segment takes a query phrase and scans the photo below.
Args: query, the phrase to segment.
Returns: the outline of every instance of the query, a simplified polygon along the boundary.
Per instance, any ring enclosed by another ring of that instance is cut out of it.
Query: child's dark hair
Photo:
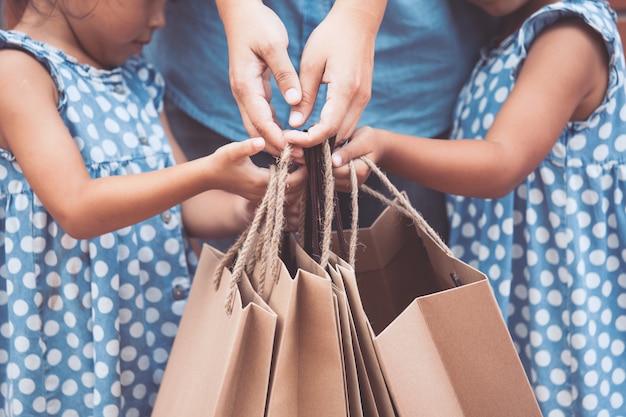
[[[32,0],[0,0],[1,7],[6,11],[8,11],[15,20],[19,20],[21,18],[22,14],[25,9],[29,4]],[[57,1],[53,0],[51,1]],[[7,6],[7,8],[4,7]]]
[[[33,0],[0,0],[0,6],[4,8],[5,4],[8,6],[9,12],[13,18],[17,21],[20,19],[25,9],[29,7],[41,14],[45,16],[46,12],[42,10],[35,4],[31,4]],[[48,10],[52,9],[58,2],[64,0],[48,0],[49,5]],[[81,17],[84,17],[91,12],[87,12],[87,13]]]

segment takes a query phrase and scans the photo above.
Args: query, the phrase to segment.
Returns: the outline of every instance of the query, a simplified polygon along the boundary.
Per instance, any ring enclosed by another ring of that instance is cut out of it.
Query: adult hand
[[[285,27],[277,15],[259,0],[217,0],[218,9],[225,28],[228,44],[231,89],[240,111],[245,128],[251,137],[261,136],[266,139],[266,151],[278,156],[285,145],[282,128],[276,120],[274,110],[270,103],[271,97],[270,77],[272,73],[287,103],[293,105],[300,102],[302,95],[300,81],[287,53],[288,35]]]
[[[335,4],[327,16],[313,32],[306,43],[301,60],[300,71],[300,80],[302,87],[302,101],[292,107],[289,124],[295,128],[300,127],[311,114],[320,84],[327,84],[327,92],[326,101],[321,111],[319,122],[310,127],[307,132],[293,131],[284,132],[286,140],[302,147],[314,146],[335,135],[336,143],[341,144],[354,132],[363,110],[369,101],[371,93],[375,40],[387,1],[375,0],[337,0]]]

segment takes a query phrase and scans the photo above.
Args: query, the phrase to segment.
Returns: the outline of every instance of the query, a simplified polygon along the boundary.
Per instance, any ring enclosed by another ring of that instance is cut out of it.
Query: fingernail
[[[286,101],[290,104],[295,104],[299,101],[300,97],[298,92],[295,88],[291,88],[287,90],[286,89],[285,96]]]
[[[263,138],[254,138],[253,141],[254,146],[258,148],[261,147],[261,148],[265,146],[265,142]]]
[[[342,165],[342,160],[341,156],[335,153],[335,154],[332,155],[332,159],[333,163],[334,166],[338,167]]]
[[[303,115],[302,113],[297,111],[293,111],[290,115],[289,120],[289,124],[293,126],[295,125],[299,125],[302,123],[303,119]]]

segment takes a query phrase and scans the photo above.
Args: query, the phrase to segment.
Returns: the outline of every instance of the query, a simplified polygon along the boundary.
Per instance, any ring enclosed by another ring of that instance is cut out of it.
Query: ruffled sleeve
[[[58,96],[57,109],[61,112],[67,103],[67,99],[63,77],[58,65],[59,61],[59,57],[49,52],[45,45],[28,37],[21,33],[13,31],[4,31],[0,30],[0,49],[12,49],[24,51],[30,55],[44,66],[49,73],[58,91]]]
[[[572,18],[579,18],[600,35],[604,41],[609,57],[609,65],[613,68],[622,51],[621,42],[616,25],[616,14],[605,1],[592,2],[588,1],[582,2],[570,1],[572,2],[561,2],[549,5],[541,9],[526,20],[522,27],[518,32],[517,41],[518,52],[520,59],[512,75],[516,78],[527,56],[528,51],[536,38],[540,35],[543,30],[561,20]]]

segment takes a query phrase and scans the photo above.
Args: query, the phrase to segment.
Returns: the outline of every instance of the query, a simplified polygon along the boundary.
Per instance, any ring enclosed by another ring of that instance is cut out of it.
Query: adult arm
[[[333,136],[337,136],[337,143],[343,143],[355,130],[362,113],[371,96],[375,42],[387,3],[387,0],[337,0],[327,16],[312,33],[305,46],[300,65],[300,78],[303,94],[302,101],[292,108],[290,123],[293,127],[300,127],[311,114],[320,84],[327,84],[327,97],[321,112],[319,122],[310,127],[307,132],[289,131],[284,134],[287,140],[303,147],[313,146]]]
[[[298,76],[287,53],[288,37],[286,28],[277,15],[260,0],[216,0],[217,7],[224,26],[228,43],[229,63],[229,74],[232,92],[239,108],[245,128],[251,136],[263,136],[267,142],[267,150],[275,155],[279,155],[285,144],[282,128],[276,119],[270,101],[272,97],[270,82],[271,74],[275,77],[277,84],[288,104],[296,104],[301,100],[302,92]]]

